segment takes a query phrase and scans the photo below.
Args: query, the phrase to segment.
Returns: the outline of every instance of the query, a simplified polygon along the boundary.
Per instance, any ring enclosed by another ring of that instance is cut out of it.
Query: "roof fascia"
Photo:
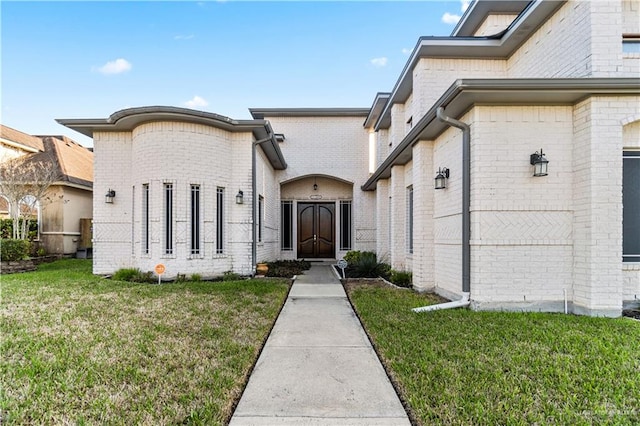
[[[197,123],[216,127],[232,132],[250,132],[256,127],[264,125],[264,120],[235,120],[218,114],[176,107],[153,106],[149,107],[130,108],[118,111],[106,119],[55,119],[59,123],[91,138],[94,131],[130,131],[137,126],[146,122],[163,121],[176,121]]]
[[[392,152],[361,187],[365,191],[374,190],[378,180],[389,178],[392,166],[405,164],[412,159],[411,147],[420,140],[432,140],[445,130],[447,125],[436,120],[437,107],[444,107],[451,116],[460,117],[476,104],[493,105],[572,105],[589,96],[600,95],[631,95],[640,96],[640,78],[564,78],[562,79],[461,79],[453,83],[416,124]]]
[[[257,140],[271,137],[270,148],[263,148],[273,167],[279,170],[286,168],[286,161],[277,143],[269,122],[261,119],[247,120],[235,120],[218,114],[176,107],[156,106],[124,109],[116,112],[106,119],[55,119],[59,123],[86,136],[93,137],[94,132],[101,131],[109,132],[120,131],[130,131],[144,123],[159,121],[170,121],[195,123],[219,128],[231,132],[251,132]]]
[[[368,128],[372,126],[377,120],[384,106],[388,99],[392,94],[388,92],[378,92],[368,113],[364,123],[363,122],[363,127]]]
[[[436,36],[420,37],[410,57],[402,71],[395,85],[391,95],[381,113],[374,127],[376,131],[390,126],[390,111],[393,104],[405,102],[412,90],[412,72],[420,59],[429,57],[434,58],[505,59],[511,55],[543,22],[567,0],[534,0],[518,16],[500,38],[488,37],[442,37]]]
[[[465,36],[472,36],[488,16],[492,14],[519,14],[533,2],[530,0],[513,0],[509,1],[499,0],[474,0],[463,14],[451,34],[452,37]]]
[[[366,116],[370,110],[369,108],[249,108],[250,113],[254,119],[263,119],[267,117],[339,117]]]
[[[31,153],[35,153],[40,152],[38,149],[22,144],[18,142],[12,141],[4,138],[0,138],[0,143],[15,148]]]
[[[260,141],[268,138],[269,139],[268,143],[261,143],[259,145],[269,160],[272,166],[276,170],[283,170],[287,168],[287,164],[279,145],[277,137],[273,130],[269,121],[265,121],[264,126],[256,129],[253,134],[256,141]]]

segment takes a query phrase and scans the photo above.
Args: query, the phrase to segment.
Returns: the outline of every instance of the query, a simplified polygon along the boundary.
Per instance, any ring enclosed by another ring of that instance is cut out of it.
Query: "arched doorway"
[[[344,232],[351,233],[352,221],[351,215],[345,217],[344,206],[348,203],[350,208],[353,195],[353,183],[329,176],[323,175],[307,175],[281,183],[281,197],[283,205],[282,236],[283,241],[287,240],[286,244],[282,245],[283,253],[287,246],[297,259],[334,259],[343,250]]]

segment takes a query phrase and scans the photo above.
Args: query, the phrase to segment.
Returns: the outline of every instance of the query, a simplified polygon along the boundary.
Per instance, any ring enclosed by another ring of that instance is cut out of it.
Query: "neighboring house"
[[[105,119],[59,119],[61,123],[95,139],[97,194],[117,193],[112,203],[105,203],[102,195],[94,200],[94,273],[107,274],[125,266],[152,270],[156,263],[166,264],[167,276],[195,273],[218,276],[228,269],[243,274],[253,274],[256,261],[280,258],[341,258],[347,250],[374,250],[397,269],[412,270],[414,288],[457,299],[469,294],[474,309],[563,311],[564,307],[579,315],[620,316],[623,304],[640,299],[640,0],[598,1],[474,1],[450,37],[420,37],[392,92],[377,94],[370,109],[250,109],[254,120],[234,120],[211,113],[168,107],[147,107],[122,110]],[[548,170],[534,177],[535,161],[548,160]]]
[[[59,177],[49,188],[46,199],[34,214],[38,216],[39,227],[38,232],[41,246],[50,254],[75,254],[79,248],[90,244],[90,236],[86,236],[83,244],[81,237],[81,219],[92,219],[93,152],[65,136],[31,136],[0,124],[1,138],[2,161],[24,156],[27,161],[47,161]],[[7,217],[11,207],[1,195],[0,213]]]

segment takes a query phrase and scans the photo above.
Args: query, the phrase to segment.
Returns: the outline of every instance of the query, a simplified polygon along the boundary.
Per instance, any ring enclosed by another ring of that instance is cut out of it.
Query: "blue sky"
[[[6,125],[29,134],[64,134],[90,147],[91,140],[56,123],[54,118],[104,118],[123,108],[150,105],[180,106],[213,112],[239,119],[250,118],[248,107],[369,107],[378,91],[391,91],[418,38],[424,35],[449,35],[468,1],[451,0],[447,1],[258,2],[230,1],[175,2],[1,2],[1,122]]]

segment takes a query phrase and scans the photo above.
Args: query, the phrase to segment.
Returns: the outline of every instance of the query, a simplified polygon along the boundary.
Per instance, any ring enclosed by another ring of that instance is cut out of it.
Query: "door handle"
[[[317,241],[317,236],[315,233],[313,237],[314,243]]]

